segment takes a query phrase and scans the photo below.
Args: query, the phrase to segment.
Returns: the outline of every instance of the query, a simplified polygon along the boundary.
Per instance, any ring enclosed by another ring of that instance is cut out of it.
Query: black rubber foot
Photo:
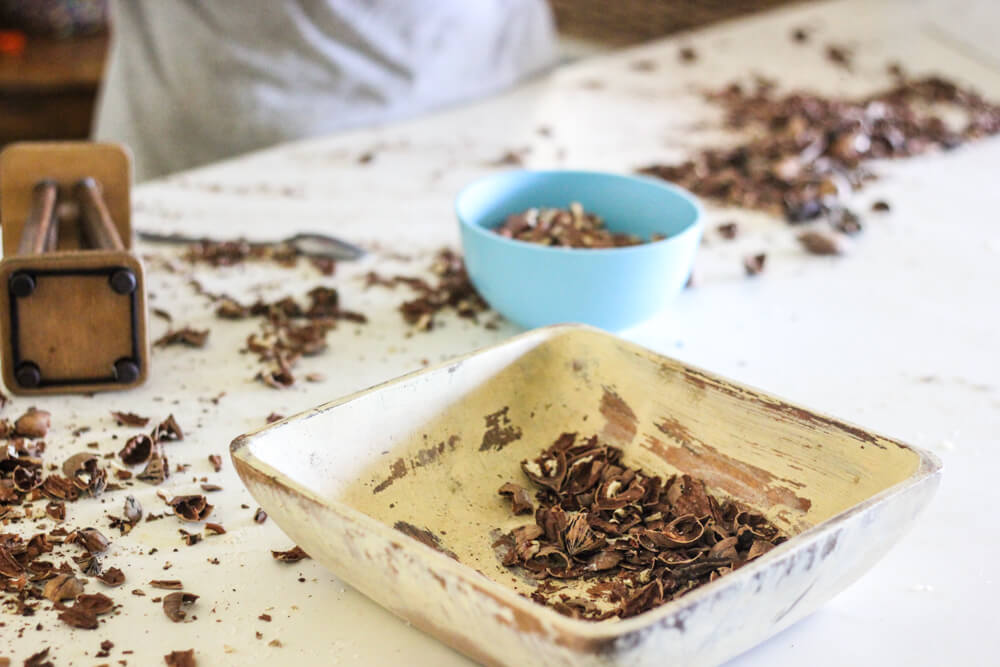
[[[9,287],[10,291],[15,297],[22,298],[26,298],[32,294],[36,286],[34,278],[29,274],[22,272],[17,272],[12,275],[9,280]]]
[[[23,361],[17,367],[15,371],[15,377],[19,385],[26,388],[34,388],[39,386],[41,382],[41,373],[39,367],[34,363],[30,361]]]
[[[139,366],[131,359],[124,358],[116,361],[114,365],[116,381],[126,384],[134,383],[139,377],[140,373]]]
[[[128,269],[119,269],[110,276],[109,281],[112,288],[117,294],[128,295],[135,291],[137,285],[137,281],[133,272]]]

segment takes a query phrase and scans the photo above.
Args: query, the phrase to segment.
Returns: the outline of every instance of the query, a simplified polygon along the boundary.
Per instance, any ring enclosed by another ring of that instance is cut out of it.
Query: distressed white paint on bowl
[[[930,499],[938,484],[941,464],[929,454],[688,366],[588,327],[565,325],[536,330],[442,366],[414,373],[316,408],[236,439],[230,451],[238,472],[260,505],[299,545],[357,589],[440,640],[482,663],[501,665],[712,665],[733,657],[807,615],[862,574],[886,552]],[[535,455],[564,431],[595,434],[624,449],[626,463],[664,476],[683,470],[705,479],[711,490],[753,505],[795,537],[760,558],[680,599],[630,619],[597,623],[567,618],[522,596],[532,585],[501,566],[492,548],[495,532],[522,524],[496,490],[506,480],[526,482],[518,463]],[[399,521],[433,532],[458,561],[392,528]]]

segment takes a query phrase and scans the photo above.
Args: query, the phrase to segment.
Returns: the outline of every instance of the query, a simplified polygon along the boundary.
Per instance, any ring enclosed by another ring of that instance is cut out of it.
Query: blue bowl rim
[[[456,196],[454,202],[455,213],[461,226],[469,229],[482,237],[498,243],[530,252],[565,254],[601,255],[613,253],[647,252],[652,248],[677,240],[682,236],[699,233],[704,224],[704,210],[698,198],[691,192],[672,183],[651,177],[590,170],[542,169],[520,169],[516,170],[506,170],[477,179],[463,187]],[[561,246],[549,246],[507,238],[495,233],[491,229],[467,220],[460,210],[461,201],[471,189],[489,180],[516,175],[517,174],[563,175],[576,176],[598,176],[615,180],[631,181],[667,191],[681,198],[691,205],[695,211],[694,219],[680,232],[661,240],[646,242],[638,245],[608,248],[576,248]]]

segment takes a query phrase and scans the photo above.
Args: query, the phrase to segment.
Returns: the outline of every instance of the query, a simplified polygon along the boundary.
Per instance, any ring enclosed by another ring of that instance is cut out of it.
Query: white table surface
[[[204,476],[226,487],[209,498],[228,533],[188,548],[180,543],[176,518],[141,525],[125,538],[108,528],[105,512],[119,513],[123,492],[67,505],[67,526],[96,525],[115,541],[104,564],[123,568],[128,582],[111,594],[123,608],[94,631],[70,630],[46,610],[29,619],[0,614],[0,654],[20,660],[46,646],[57,664],[159,664],[169,650],[195,648],[200,664],[353,664],[460,665],[469,661],[378,607],[311,560],[288,566],[273,561],[268,550],[292,546],[273,522],[252,523],[253,502],[228,463],[227,443],[274,412],[290,414],[411,370],[516,334],[511,324],[492,332],[449,317],[444,328],[410,336],[395,309],[407,291],[363,290],[358,277],[369,269],[415,274],[435,248],[458,244],[451,199],[462,185],[497,168],[485,164],[509,149],[531,146],[527,166],[568,166],[626,171],[648,162],[676,160],[712,134],[698,129],[719,116],[696,93],[752,72],[776,77],[783,87],[802,86],[829,92],[863,93],[886,85],[885,63],[898,58],[913,72],[942,72],[1000,100],[1000,67],[994,42],[1000,14],[989,2],[873,2],[848,0],[804,6],[725,24],[626,52],[578,62],[496,98],[396,125],[292,144],[143,185],[134,192],[138,228],[265,238],[314,229],[416,255],[408,262],[378,252],[326,279],[306,266],[295,271],[255,266],[166,272],[160,260],[148,262],[151,304],[173,313],[176,324],[212,328],[206,349],[157,349],[150,383],[133,393],[12,400],[3,413],[12,418],[33,403],[54,413],[47,460],[57,462],[96,439],[102,452],[116,451],[131,430],[113,425],[108,410],[123,409],[160,419],[172,411],[189,435],[168,448],[171,462],[193,464],[160,487],[168,493],[199,492],[192,478]],[[994,601],[999,594],[1000,540],[992,536],[1000,434],[1000,228],[1000,140],[993,139],[952,152],[877,166],[882,178],[857,196],[859,210],[880,197],[892,202],[891,214],[867,216],[867,228],[847,258],[806,257],[794,242],[794,229],[764,215],[709,207],[709,223],[738,219],[747,232],[730,243],[709,232],[698,259],[699,287],[685,292],[665,315],[623,334],[651,348],[933,451],[946,466],[941,490],[913,531],[869,573],[811,617],[733,661],[742,665],[995,664],[1000,632]],[[345,306],[369,314],[370,324],[331,331],[326,353],[300,362],[300,373],[322,371],[328,379],[277,392],[251,380],[257,366],[238,350],[255,323],[220,321],[186,283],[193,274],[208,287],[240,295],[300,295],[319,282],[339,288]],[[173,624],[164,616],[148,580],[175,577],[200,597],[191,623]],[[821,52],[830,41],[855,47],[857,66],[853,75],[831,65]],[[755,279],[744,278],[739,257],[760,249],[769,252],[767,271]],[[154,487],[138,483],[129,490],[151,511],[163,511]],[[793,44],[788,33],[799,25],[816,29],[809,45]],[[683,66],[676,56],[680,44],[697,48],[699,62]],[[651,74],[629,68],[639,58],[660,64]],[[116,644],[106,660],[92,657],[105,638]],[[215,475],[205,457],[222,453],[225,469]],[[150,319],[154,338],[166,329],[163,320]],[[370,150],[376,158],[363,166],[355,158]],[[93,428],[78,439],[70,433],[80,425]],[[551,139],[538,135],[539,126],[552,127]],[[24,523],[3,530],[33,531]]]

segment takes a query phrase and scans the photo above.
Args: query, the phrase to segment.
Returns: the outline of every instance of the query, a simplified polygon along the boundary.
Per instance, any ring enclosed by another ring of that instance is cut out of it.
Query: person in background
[[[112,3],[112,42],[96,115],[94,139],[126,143],[133,151],[137,180],[144,180],[285,141],[395,120],[445,105],[490,94],[554,64],[557,52],[556,35],[547,0],[129,0]]]

